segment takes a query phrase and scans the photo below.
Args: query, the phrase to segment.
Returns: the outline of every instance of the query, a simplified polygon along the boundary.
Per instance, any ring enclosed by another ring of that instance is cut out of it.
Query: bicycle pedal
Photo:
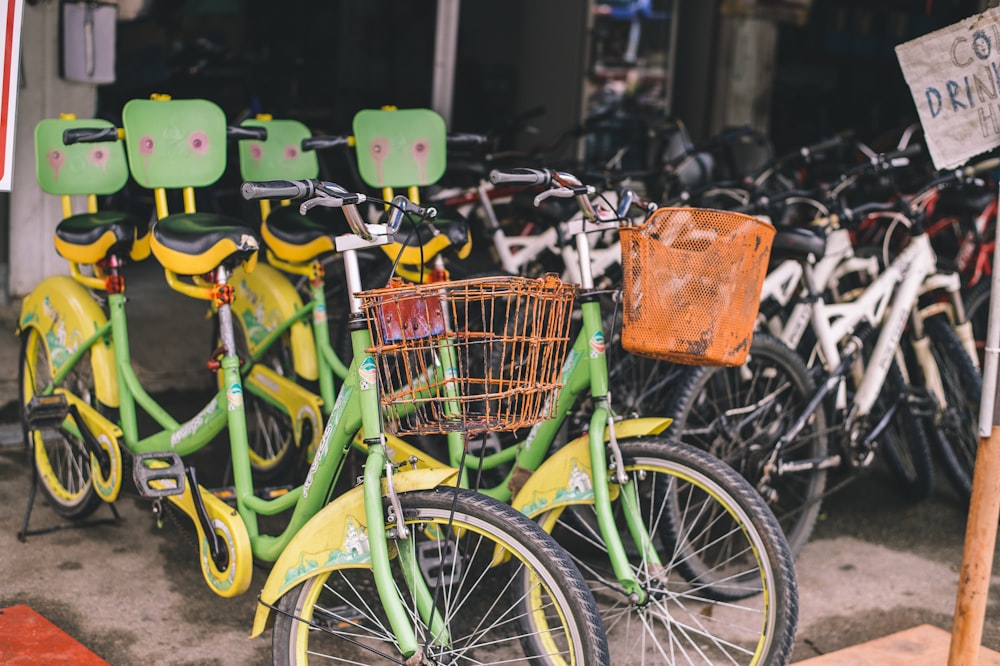
[[[149,452],[134,455],[133,477],[136,486],[141,496],[149,498],[158,498],[183,494],[185,487],[185,466],[180,456],[173,452]]]
[[[416,548],[416,557],[418,565],[428,586],[433,589],[440,585],[449,586],[462,578],[462,561],[461,554],[456,551],[454,541],[450,539],[446,541],[438,540],[419,543]]]
[[[60,393],[46,396],[34,395],[24,407],[25,419],[29,430],[37,430],[47,428],[55,428],[61,426],[68,414],[69,404],[65,395]]]

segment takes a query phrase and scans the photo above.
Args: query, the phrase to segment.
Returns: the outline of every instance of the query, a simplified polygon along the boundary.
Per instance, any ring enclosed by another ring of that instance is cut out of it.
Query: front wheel
[[[798,556],[808,541],[818,518],[827,482],[827,470],[819,464],[828,457],[828,430],[825,411],[822,406],[811,413],[797,435],[789,441],[783,440],[817,390],[801,357],[777,338],[762,332],[756,332],[745,364],[737,367],[693,367],[681,380],[674,394],[674,401],[667,413],[674,419],[670,432],[680,439],[725,461],[751,483],[766,499],[784,531],[794,555]]]
[[[945,316],[940,315],[925,320],[926,333],[930,340],[930,349],[941,380],[944,404],[937,405],[937,413],[928,418],[928,429],[940,455],[946,472],[962,499],[967,502],[971,496],[972,481],[978,445],[978,418],[982,387],[982,377]]]
[[[540,524],[554,524],[553,534],[572,556],[590,586],[599,607],[612,650],[611,663],[617,665],[656,663],[712,664],[787,664],[792,650],[798,615],[797,587],[791,552],[781,529],[767,505],[749,484],[721,460],[680,442],[656,437],[619,441],[628,483],[613,488],[612,512],[625,546],[627,565],[642,588],[644,599],[630,598],[612,569],[609,552],[599,531],[594,504],[579,504],[537,516]],[[654,553],[644,555],[625,524],[625,497],[637,498],[638,520],[653,542]]]
[[[66,519],[81,520],[90,515],[100,504],[91,473],[90,456],[80,434],[69,429],[67,420],[61,427],[29,430],[25,421],[24,432],[43,493],[56,512]],[[22,411],[33,397],[40,394],[51,381],[53,364],[45,339],[37,329],[31,327],[23,334],[19,368],[19,385],[21,389]],[[58,386],[97,408],[90,352],[87,351],[73,366]]]
[[[466,489],[440,488],[433,490],[403,493],[399,497],[409,530],[408,547],[390,544],[392,574],[423,652],[426,664],[460,663],[609,664],[607,643],[594,601],[578,570],[551,537],[526,517],[500,502]],[[325,571],[292,588],[278,602],[273,633],[274,664],[335,663],[378,664],[403,662],[379,600],[369,560]],[[425,582],[431,597],[414,601],[407,578]],[[435,608],[441,628],[436,632],[429,627],[427,607]],[[361,532],[354,541],[359,545],[368,543]]]

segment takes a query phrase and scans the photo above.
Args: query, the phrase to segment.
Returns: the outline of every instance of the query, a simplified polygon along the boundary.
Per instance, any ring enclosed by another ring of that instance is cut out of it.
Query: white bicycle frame
[[[802,280],[811,296],[808,302],[796,304],[779,334],[786,343],[795,346],[810,323],[815,334],[821,362],[829,373],[841,363],[841,343],[864,321],[882,329],[853,399],[856,416],[869,414],[880,393],[890,366],[896,355],[908,318],[912,315],[918,333],[922,333],[921,321],[941,310],[934,306],[922,311],[916,305],[921,294],[936,290],[958,293],[960,282],[958,274],[936,274],[936,256],[926,233],[912,236],[909,244],[882,272],[877,271],[877,260],[854,257],[847,230],[836,229],[828,237],[828,250],[816,264],[798,264]],[[940,405],[946,406],[946,397],[926,336],[916,335],[914,341],[914,349],[928,389]],[[820,295],[843,274],[859,270],[865,271],[875,279],[861,291],[842,302],[826,303]],[[784,262],[774,271],[775,276],[768,285],[771,294],[786,304],[794,293],[796,270]],[[846,408],[846,391],[841,385],[836,406],[841,409]],[[961,333],[962,325],[958,329],[968,350],[969,344]]]

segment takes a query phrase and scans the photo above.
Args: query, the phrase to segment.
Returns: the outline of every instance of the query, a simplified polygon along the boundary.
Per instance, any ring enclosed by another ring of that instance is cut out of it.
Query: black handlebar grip
[[[291,199],[309,196],[314,192],[312,181],[276,180],[271,181],[246,181],[241,187],[241,194],[245,200],[266,199]]]
[[[492,184],[503,184],[546,185],[550,182],[551,176],[549,171],[524,168],[515,168],[517,169],[499,170],[496,169],[491,171],[489,177]]]
[[[820,153],[840,146],[844,143],[844,139],[840,136],[834,136],[802,149],[803,154],[811,154]]]
[[[350,145],[350,136],[311,136],[303,139],[301,143],[301,148],[303,151],[316,150],[322,150],[346,146]]]
[[[243,126],[227,126],[227,138],[231,140],[254,140],[267,141],[267,129],[263,127]]]
[[[118,128],[114,127],[88,128],[83,127],[64,130],[63,139],[64,144],[69,145],[77,143],[86,143],[118,141]]]
[[[447,135],[447,145],[450,147],[477,146],[485,145],[489,142],[489,138],[485,135],[468,133],[456,133]]]
[[[975,175],[981,173],[995,170],[1000,168],[1000,158],[991,158],[972,165],[968,167],[968,175]]]

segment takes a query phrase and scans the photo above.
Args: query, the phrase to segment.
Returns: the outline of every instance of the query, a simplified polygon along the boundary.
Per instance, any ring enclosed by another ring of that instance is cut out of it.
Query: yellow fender
[[[102,500],[110,503],[117,500],[122,486],[123,460],[118,442],[123,435],[121,429],[76,395],[62,389],[58,389],[54,392],[64,394],[69,404],[75,406],[86,427],[95,437],[99,445],[107,454],[110,460],[110,467],[108,475],[103,474],[96,458],[92,453],[90,458],[92,482],[95,490]]]
[[[261,592],[250,638],[256,637],[264,631],[270,622],[270,607],[286,592],[310,577],[339,568],[366,568],[371,566],[365,534],[367,530],[364,506],[364,487],[359,485],[340,496],[322,509],[300,529],[284,549],[272,568]],[[393,483],[397,493],[430,489],[443,485],[455,485],[459,471],[450,467],[430,470],[408,470],[393,474]],[[383,479],[383,493],[387,490]]]
[[[588,435],[584,434],[567,443],[546,460],[530,477],[511,502],[513,507],[533,519],[542,513],[574,504],[591,504],[594,497]],[[616,436],[618,440],[658,434],[668,427],[672,420],[668,418],[637,418],[614,423]],[[618,489],[616,485],[611,485],[610,490],[612,500],[617,496]],[[609,441],[609,434],[605,430],[605,441]],[[553,521],[558,516],[554,512]]]
[[[52,368],[53,373],[57,372],[79,346],[107,322],[106,315],[84,286],[67,276],[52,276],[43,280],[23,301],[18,327],[18,334],[29,328],[37,329],[44,340]],[[118,385],[113,349],[109,338],[93,345],[90,350],[96,396],[100,403],[116,409],[119,405]]]
[[[210,556],[208,540],[196,516],[190,484],[185,484],[184,494],[170,496],[166,498],[185,512],[191,520],[196,529],[202,573],[206,582],[213,591],[221,597],[230,598],[244,593],[250,586],[253,570],[253,559],[250,538],[245,525],[236,510],[202,487],[198,487],[211,523],[219,537],[225,541],[229,556],[225,570],[218,569]]]
[[[235,268],[231,282],[234,286],[236,297],[232,305],[232,312],[245,334],[250,353],[255,353],[259,345],[270,332],[304,307],[300,296],[285,274],[266,264],[259,263],[253,272],[248,273],[241,267]],[[289,328],[289,333],[294,369],[298,376],[310,381],[318,381],[319,366],[312,331],[308,320],[299,320]],[[314,312],[313,316],[326,316],[326,312]]]
[[[310,460],[323,432],[322,400],[319,396],[305,389],[290,379],[279,374],[270,368],[262,365],[255,365],[243,381],[245,390],[251,391],[257,395],[267,396],[289,414],[293,423],[295,443],[299,447],[308,447]],[[310,424],[310,441],[302,441],[306,423]]]

